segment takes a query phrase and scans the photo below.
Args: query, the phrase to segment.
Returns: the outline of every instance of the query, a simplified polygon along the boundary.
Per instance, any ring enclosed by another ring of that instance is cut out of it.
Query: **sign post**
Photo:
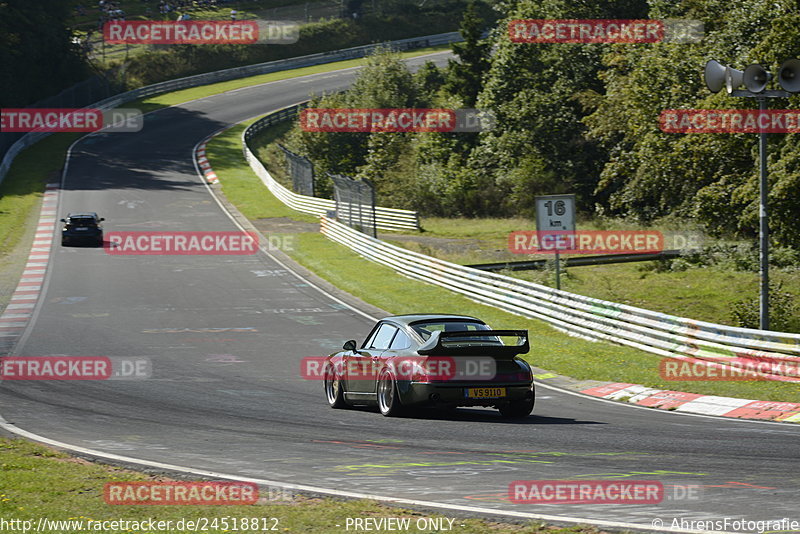
[[[575,224],[575,194],[565,194],[563,195],[535,196],[536,214],[537,240],[541,250],[544,236],[557,236],[574,233],[576,229]],[[555,251],[556,273],[556,288],[561,290],[560,277],[560,257],[558,245]]]

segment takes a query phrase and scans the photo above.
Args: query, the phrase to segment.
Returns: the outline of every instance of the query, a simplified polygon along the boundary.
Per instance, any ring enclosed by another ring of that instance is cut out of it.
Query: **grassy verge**
[[[636,383],[658,388],[706,394],[767,400],[800,402],[800,389],[797,385],[771,382],[683,382],[662,380],[658,372],[659,357],[640,351],[607,343],[592,342],[566,335],[539,321],[524,318],[482,305],[447,290],[400,276],[390,269],[363,259],[347,248],[334,243],[318,233],[300,233],[294,241],[296,247],[288,253],[301,264],[337,286],[369,303],[396,314],[418,312],[462,313],[479,317],[498,328],[527,328],[530,332],[533,349],[527,358],[533,365],[576,378]],[[269,217],[287,217],[300,218],[271,195],[242,159],[239,143],[241,130],[234,128],[214,138],[208,145],[209,159],[220,179],[224,192],[232,203],[243,208],[243,213],[251,219]],[[257,196],[260,200],[257,210],[248,202]]]
[[[240,212],[250,220],[275,217],[289,217],[301,222],[318,222],[315,217],[292,210],[276,199],[254,174],[248,165],[243,162],[241,148],[241,136],[243,131],[257,119],[253,119],[231,128],[207,145],[207,155],[210,161],[214,162],[214,170],[218,175],[222,172],[225,176],[223,190],[227,198],[236,205]]]
[[[66,151],[72,142],[77,138],[77,134],[58,133],[50,136],[31,148],[21,153],[15,160],[7,177],[0,185],[0,311],[7,305],[23,270],[38,221],[38,211],[47,183],[60,183],[60,172]]]
[[[650,261],[620,264],[572,267],[562,270],[561,286],[564,290],[587,296],[708,322],[737,325],[731,313],[736,302],[746,299],[751,301],[750,307],[756,310],[759,285],[759,272],[734,268],[735,262],[729,258],[724,264],[714,263],[700,267],[680,259],[673,262]],[[508,251],[509,234],[515,231],[535,229],[535,221],[523,218],[458,218],[424,217],[421,221],[423,232],[387,232],[382,239],[410,250],[462,265],[530,260],[553,260],[552,254],[514,254]],[[689,223],[678,221],[663,221],[650,227],[622,220],[595,219],[578,221],[580,230],[633,230],[660,231],[666,236],[665,245],[671,249],[671,235],[703,234]],[[263,130],[252,142],[256,154],[279,181],[287,183],[281,154],[275,147],[288,130],[285,124]],[[800,267],[777,268],[773,266],[770,279],[782,286],[782,290],[800,298]],[[555,288],[555,272],[551,265],[545,270],[507,271],[503,274]],[[787,313],[785,330],[800,332],[800,305],[792,313]],[[705,239],[705,245],[747,245],[745,241],[733,242]]]
[[[47,182],[60,182],[59,172],[63,165],[65,153],[69,146],[77,138],[76,134],[59,133],[50,136],[20,154],[15,160],[7,176],[0,186],[0,255],[14,247],[18,242],[27,222],[27,216],[42,197]]]
[[[25,223],[44,190],[44,184],[51,180],[59,181],[52,177],[62,168],[68,147],[80,135],[60,133],[52,135],[22,152],[15,160],[10,171],[0,186],[0,257],[7,255],[19,241]],[[144,113],[241,88],[286,79],[359,66],[365,64],[363,59],[339,62],[218,83],[155,96],[128,103],[123,107],[140,109]],[[450,49],[447,45],[403,52],[401,57],[413,57]]]
[[[59,172],[65,161],[67,149],[81,134],[56,133],[23,151],[15,160],[9,172],[0,186],[0,310],[5,308],[20,277],[33,235],[29,226],[36,223],[35,207],[39,205],[46,183],[60,181]],[[125,108],[138,108],[144,113],[241,88],[291,78],[364,65],[364,59],[357,59],[223,82],[155,96],[126,104]],[[429,48],[403,52],[401,57],[413,57],[450,49],[447,45]],[[256,209],[262,202],[257,196],[248,203]],[[242,199],[243,204],[247,204],[246,199]]]
[[[146,521],[151,518],[157,521],[172,521],[175,526],[180,519],[195,520],[200,517],[207,518],[210,524],[225,517],[230,525],[234,518],[276,518],[277,522],[269,520],[266,526],[280,532],[343,533],[347,518],[410,517],[412,527],[420,517],[446,517],[441,515],[390,507],[368,500],[341,501],[293,495],[291,499],[271,503],[263,497],[257,504],[246,506],[128,506],[106,504],[103,498],[104,483],[126,481],[166,481],[164,477],[153,477],[114,467],[92,464],[42,446],[21,440],[0,439],[0,468],[4,482],[0,490],[0,518],[12,527],[3,530],[23,530],[7,522],[32,520],[34,529],[40,517],[53,521],[83,521],[83,529],[75,523],[38,531],[65,534],[100,531],[87,522],[111,520]],[[599,533],[597,529],[576,527],[564,529],[554,529],[531,523],[527,525],[505,524],[474,519],[457,519],[452,526],[465,534],[491,532],[499,534],[522,533],[567,533],[584,534]],[[103,528],[104,533],[157,532],[147,529],[125,529]],[[172,533],[193,532],[172,527],[167,531]],[[222,528],[210,528],[204,532],[231,532]],[[238,530],[237,532],[261,532],[261,530]],[[431,532],[412,528],[408,532]],[[391,532],[385,529],[374,532]]]
[[[128,103],[123,106],[127,108],[138,108],[144,113],[167,107],[245,87],[309,75],[356,67],[364,65],[366,59],[355,59],[285,71],[276,72],[252,77],[233,80],[167,93]],[[451,49],[448,45],[434,47],[403,52],[399,53],[400,57],[405,58],[415,57]]]
[[[755,307],[759,289],[759,272],[735,269],[723,264],[696,266],[679,259],[665,262],[653,261],[562,268],[561,288],[574,293],[713,323],[736,325],[732,312],[734,302],[750,299]],[[469,220],[457,219],[448,223],[447,227],[454,226],[463,221],[466,229],[459,235],[454,231],[427,233],[423,236],[386,236],[387,240],[399,246],[459,264],[473,264],[537,259],[553,260],[552,255],[514,255],[503,252],[506,246],[508,233],[500,230],[515,224],[517,220]],[[782,289],[800,298],[800,268],[794,267],[781,268],[771,267],[770,280],[781,285]],[[506,275],[555,288],[555,270],[550,266],[544,270],[504,271]],[[788,331],[800,332],[800,306],[789,320]],[[534,227],[533,221],[526,221],[516,229]],[[479,228],[474,235],[470,230],[473,226]],[[428,220],[422,219],[428,229]],[[436,239],[444,235],[449,236],[444,239]]]
[[[704,321],[723,324],[732,324],[731,311],[735,302],[745,299],[757,299],[759,287],[759,273],[735,271],[715,267],[693,268],[682,271],[672,271],[660,272],[646,267],[653,262],[644,262],[637,264],[602,265],[570,268],[562,279],[562,289],[579,294]],[[783,289],[800,296],[800,271],[783,271],[771,268],[770,278],[783,284]],[[506,274],[554,287],[554,275],[552,271],[526,271]],[[794,324],[800,324],[799,316]]]

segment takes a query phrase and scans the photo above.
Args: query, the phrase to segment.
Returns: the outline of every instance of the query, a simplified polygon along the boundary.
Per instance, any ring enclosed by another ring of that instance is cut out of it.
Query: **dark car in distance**
[[[434,314],[415,314],[389,317],[379,320],[359,348],[355,340],[346,341],[342,351],[327,356],[323,369],[324,388],[329,405],[335,409],[356,405],[376,405],[384,416],[399,416],[409,407],[432,406],[447,408],[479,406],[496,408],[505,417],[526,417],[533,411],[535,399],[531,366],[518,356],[529,351],[528,332],[524,330],[493,330],[481,320],[470,316]]]
[[[69,213],[65,219],[59,219],[63,223],[61,241],[62,246],[82,244],[87,244],[97,246],[103,246],[103,229],[100,223],[105,219],[97,216],[97,213],[91,212],[84,213]]]

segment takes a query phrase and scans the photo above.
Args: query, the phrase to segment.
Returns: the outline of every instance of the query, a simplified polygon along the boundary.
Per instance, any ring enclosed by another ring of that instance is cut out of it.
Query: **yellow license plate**
[[[477,399],[488,398],[501,398],[506,396],[506,388],[502,387],[495,387],[491,388],[487,387],[481,388],[467,388],[465,391],[465,397]]]

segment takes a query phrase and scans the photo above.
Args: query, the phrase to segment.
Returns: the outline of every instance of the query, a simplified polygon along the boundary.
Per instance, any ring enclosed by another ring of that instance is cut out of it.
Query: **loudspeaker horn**
[[[715,60],[712,59],[707,62],[704,71],[704,79],[708,89],[712,92],[717,93],[725,86],[725,75],[726,67]]]
[[[779,70],[778,79],[780,86],[785,90],[792,93],[800,91],[800,60],[796,59],[790,59],[783,62]]]
[[[752,64],[747,67],[744,72],[743,83],[748,90],[754,93],[760,93],[765,89],[772,76],[763,66],[756,64]]]
[[[744,72],[730,67],[726,67],[725,76],[725,83],[727,92],[730,93],[742,85],[744,76]]]

